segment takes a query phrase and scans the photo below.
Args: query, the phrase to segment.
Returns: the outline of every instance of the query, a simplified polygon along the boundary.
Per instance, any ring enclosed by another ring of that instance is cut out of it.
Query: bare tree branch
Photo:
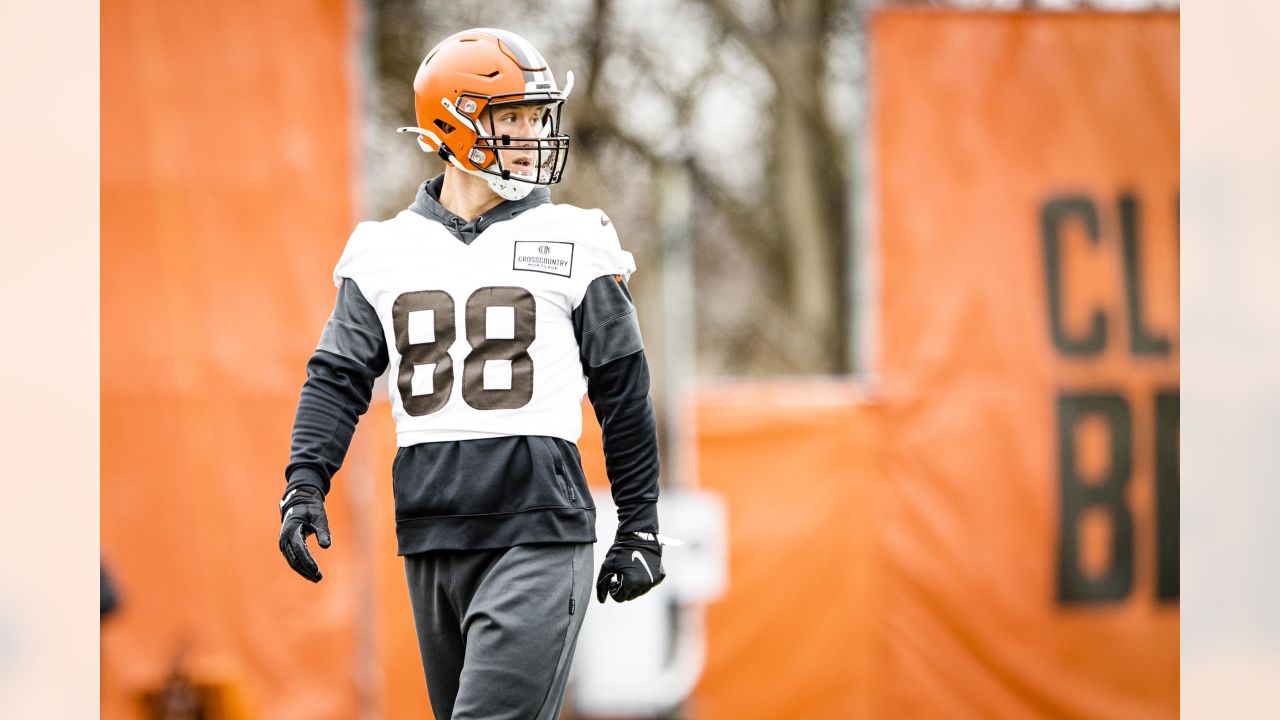
[[[808,114],[812,114],[815,109],[814,99],[796,91],[791,82],[791,74],[765,35],[749,25],[740,15],[730,0],[703,0],[714,10],[730,33],[746,48],[765,70],[772,80],[777,92],[788,102],[802,109]]]

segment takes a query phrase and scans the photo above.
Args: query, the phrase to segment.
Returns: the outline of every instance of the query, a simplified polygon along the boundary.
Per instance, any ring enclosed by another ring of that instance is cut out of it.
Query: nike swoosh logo
[[[638,551],[633,551],[632,559],[638,559],[648,574],[649,575],[650,583],[653,583],[654,579],[652,573],[649,568],[642,554]]]

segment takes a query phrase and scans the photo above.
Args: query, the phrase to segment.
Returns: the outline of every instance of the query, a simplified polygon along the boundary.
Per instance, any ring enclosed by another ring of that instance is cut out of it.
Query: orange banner
[[[884,475],[879,411],[846,382],[798,382],[784,384],[738,385],[700,394],[697,405],[699,482],[724,498],[729,523],[728,594],[708,607],[706,669],[690,707],[694,718],[868,718],[873,684],[880,676],[873,653],[879,622],[874,596],[880,592],[874,540],[885,521],[875,506]]]
[[[353,718],[354,584],[334,581],[314,586],[289,573],[275,548],[290,428],[306,361],[334,299],[328,276],[353,223],[351,191],[354,175],[348,3],[174,3],[157,0],[120,0],[102,5],[102,147],[101,472],[102,554],[121,596],[120,612],[104,624],[102,643],[103,718],[137,718],[176,671],[187,679],[177,684],[205,698],[216,717]],[[349,525],[345,502],[334,504],[335,545],[321,559],[326,571],[350,577],[353,544],[341,535]]]

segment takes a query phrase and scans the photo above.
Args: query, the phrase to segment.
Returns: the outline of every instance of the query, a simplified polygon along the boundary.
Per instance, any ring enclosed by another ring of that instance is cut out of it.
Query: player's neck
[[[445,209],[469,222],[501,202],[502,198],[493,192],[484,180],[449,167],[446,170],[440,194],[439,202]]]

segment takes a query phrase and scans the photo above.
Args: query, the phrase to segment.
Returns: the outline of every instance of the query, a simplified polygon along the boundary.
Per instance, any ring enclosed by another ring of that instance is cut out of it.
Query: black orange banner
[[[727,498],[732,536],[729,596],[710,611],[710,665],[697,700],[703,717],[876,718],[1022,717],[1169,718],[1178,711],[1178,17],[1171,14],[1023,14],[886,12],[872,22],[877,242],[880,252],[880,382],[871,398],[840,398],[839,390],[805,385],[719,391],[701,398],[699,460],[704,484]]]

